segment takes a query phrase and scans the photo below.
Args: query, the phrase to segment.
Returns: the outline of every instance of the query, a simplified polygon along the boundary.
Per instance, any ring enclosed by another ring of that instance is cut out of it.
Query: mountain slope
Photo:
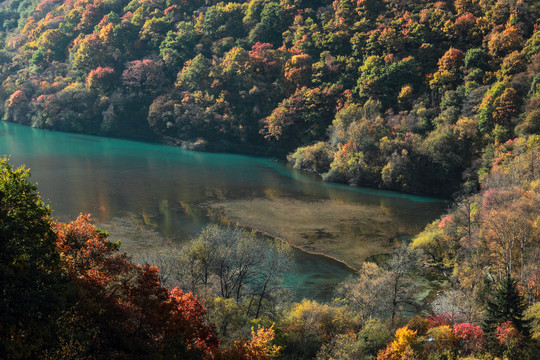
[[[0,94],[5,119],[38,127],[97,134],[150,139],[200,149],[285,154],[299,148],[290,158],[297,167],[322,174],[328,180],[382,187],[407,192],[448,196],[466,182],[466,189],[477,189],[478,160],[485,150],[520,135],[539,133],[540,124],[538,76],[540,40],[538,25],[540,7],[537,1],[499,2],[476,0],[398,2],[394,1],[350,0],[323,1],[259,0],[233,2],[168,0],[34,1],[7,0],[1,6]]]

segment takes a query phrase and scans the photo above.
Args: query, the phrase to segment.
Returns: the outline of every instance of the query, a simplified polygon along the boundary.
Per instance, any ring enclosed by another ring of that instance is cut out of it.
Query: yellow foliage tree
[[[417,338],[417,331],[411,330],[406,326],[405,327],[399,328],[396,332],[394,341],[386,347],[386,349],[380,351],[377,356],[377,360],[413,360],[418,358],[413,349],[415,343]]]
[[[246,341],[235,341],[231,347],[231,350],[224,355],[223,360],[268,360],[276,358],[279,354],[281,347],[270,343],[274,340],[275,333],[273,327],[267,328],[261,328],[256,331],[252,330],[252,338]]]
[[[455,347],[459,339],[454,335],[451,327],[447,325],[443,325],[430,329],[427,333],[428,340],[431,340],[433,345],[436,350],[440,351],[449,350]]]

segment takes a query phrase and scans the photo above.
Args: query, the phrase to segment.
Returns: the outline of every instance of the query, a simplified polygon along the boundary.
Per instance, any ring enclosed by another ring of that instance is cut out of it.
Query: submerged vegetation
[[[0,5],[0,94],[5,119],[38,127],[128,137],[149,138],[190,148],[282,154],[289,153],[294,166],[321,174],[325,180],[379,187],[407,192],[448,196],[456,192],[478,189],[477,173],[483,153],[512,138],[538,133],[539,2],[524,0],[514,2],[474,0],[438,1],[397,1],[345,0],[327,1],[257,0],[230,2],[209,1],[139,0],[62,1],[58,0],[8,0]]]

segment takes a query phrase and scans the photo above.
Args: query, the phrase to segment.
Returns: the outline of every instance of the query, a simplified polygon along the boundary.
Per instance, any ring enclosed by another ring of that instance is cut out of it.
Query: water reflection
[[[388,249],[394,237],[415,233],[444,210],[444,203],[431,199],[369,189],[322,183],[317,177],[291,169],[288,165],[265,158],[238,155],[189,152],[173,147],[122,140],[44,131],[2,122],[0,126],[0,154],[11,154],[11,161],[16,164],[25,164],[32,169],[32,180],[38,182],[40,193],[54,210],[54,216],[63,221],[73,220],[80,212],[91,213],[99,224],[109,224],[119,219],[135,219],[145,226],[154,230],[169,241],[180,242],[195,234],[210,221],[234,222],[247,226],[255,227],[269,234],[285,239],[314,252],[323,252],[356,266],[366,257]],[[340,263],[321,256],[310,255],[297,251],[296,255],[297,271],[290,275],[290,282],[296,284],[299,296],[320,297],[328,296],[333,285],[348,274],[349,270]]]

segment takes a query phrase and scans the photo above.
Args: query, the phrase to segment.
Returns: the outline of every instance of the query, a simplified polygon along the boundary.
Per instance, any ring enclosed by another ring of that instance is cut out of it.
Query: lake
[[[35,129],[2,121],[0,125],[0,154],[10,155],[11,163],[29,167],[43,199],[53,210],[53,216],[60,221],[71,221],[80,213],[90,213],[98,226],[110,232],[111,239],[123,239],[123,249],[134,255],[172,243],[180,243],[196,234],[207,224],[213,222],[242,225],[295,246],[295,265],[289,281],[298,299],[304,297],[320,300],[330,299],[335,285],[352,273],[352,268],[359,268],[364,260],[378,254],[390,251],[395,244],[419,232],[445,210],[447,203],[440,200],[372,189],[324,183],[317,176],[296,170],[284,162],[262,157],[231,154],[199,153],[164,145]]]

